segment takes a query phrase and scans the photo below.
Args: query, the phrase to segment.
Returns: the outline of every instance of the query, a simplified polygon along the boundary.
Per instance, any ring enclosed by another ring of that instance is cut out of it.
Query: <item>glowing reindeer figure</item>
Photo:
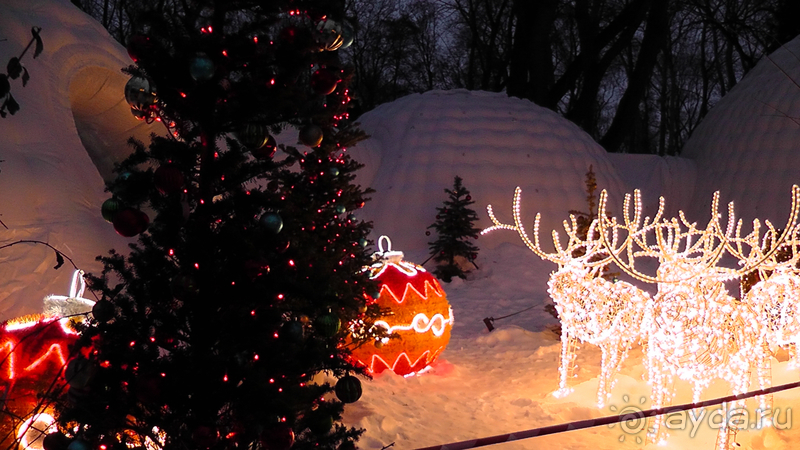
[[[548,291],[555,304],[562,326],[562,347],[559,373],[560,377],[557,395],[565,395],[569,392],[568,381],[574,369],[575,355],[579,342],[587,342],[600,348],[602,353],[602,361],[597,394],[600,407],[604,404],[614,383],[614,378],[631,347],[640,341],[641,337],[638,325],[641,321],[650,296],[629,283],[620,281],[612,283],[599,276],[602,268],[612,261],[601,241],[592,238],[595,234],[596,220],[591,224],[585,241],[577,235],[577,220],[571,215],[571,224],[564,220],[564,228],[569,238],[566,248],[562,248],[558,233],[552,232],[556,253],[546,253],[540,248],[538,232],[541,214],[536,214],[533,242],[527,235],[520,220],[519,210],[521,190],[518,186],[515,192],[513,205],[514,225],[504,225],[497,220],[490,204],[487,209],[494,226],[483,230],[482,234],[499,229],[516,230],[527,247],[541,258],[558,264],[558,270],[551,274]]]
[[[800,271],[797,267],[800,256],[800,243],[796,221],[800,207],[800,188],[794,185],[792,210],[788,224],[781,233],[768,221],[764,221],[768,231],[760,238],[760,222],[756,219],[753,223],[753,230],[749,235],[741,237],[741,219],[737,224],[735,233],[727,239],[727,251],[738,259],[743,267],[737,272],[743,274],[757,270],[759,280],[743,296],[743,301],[752,311],[755,317],[753,324],[756,328],[757,350],[754,354],[760,388],[770,387],[771,357],[777,348],[784,348],[790,351],[792,364],[798,364],[797,346],[800,342]],[[763,397],[759,400],[762,411],[769,411],[771,404],[769,397]]]
[[[660,199],[659,213],[651,223],[647,218],[643,226],[625,217],[625,225],[619,225],[615,219],[605,219],[605,197],[601,196],[599,210],[601,239],[607,243],[609,231],[616,237],[621,228],[629,234],[626,252],[612,252],[611,257],[618,266],[638,280],[658,284],[658,293],[647,306],[643,322],[643,332],[647,334],[647,369],[653,391],[651,397],[654,409],[669,405],[674,394],[673,382],[676,377],[692,384],[695,403],[706,387],[715,379],[727,380],[735,394],[746,392],[749,384],[751,364],[763,362],[763,347],[759,342],[759,329],[754,311],[749,305],[730,296],[724,285],[725,280],[737,278],[753,268],[747,265],[737,270],[717,266],[726,248],[732,248],[733,209],[731,204],[727,231],[723,234],[718,219],[718,192],[712,201],[711,220],[705,230],[700,230],[680,213],[680,219],[660,220],[664,201]],[[655,257],[661,263],[655,276],[648,276],[635,268],[636,257]],[[717,437],[717,449],[731,448],[735,431],[726,420]],[[654,422],[648,437],[653,441],[666,437],[660,430],[662,419]],[[787,229],[794,229],[797,215],[794,206]],[[649,244],[646,237],[651,230],[655,236],[655,244]],[[744,406],[738,402],[733,407]]]

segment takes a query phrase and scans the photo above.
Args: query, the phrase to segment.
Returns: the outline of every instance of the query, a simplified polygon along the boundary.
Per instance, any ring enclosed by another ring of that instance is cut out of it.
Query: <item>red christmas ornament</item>
[[[275,138],[269,134],[265,144],[260,147],[256,149],[251,151],[254,157],[261,159],[268,159],[272,158],[275,154],[277,150],[277,144]]]
[[[165,195],[179,192],[183,189],[185,180],[182,172],[175,164],[163,164],[156,169],[154,176],[154,183],[159,192]]]
[[[326,68],[320,68],[312,74],[310,83],[312,88],[317,94],[326,95],[333,93],[335,91],[338,84],[341,80],[337,73],[333,70]]]
[[[192,433],[192,439],[195,444],[200,448],[208,448],[212,446],[217,442],[219,438],[219,434],[213,427],[205,426],[198,426]]]
[[[378,283],[380,291],[377,299],[371,300],[380,307],[390,309],[392,313],[377,321],[374,325],[384,327],[389,333],[398,335],[401,339],[391,339],[375,342],[382,345],[365,344],[353,350],[351,356],[357,362],[365,365],[370,372],[376,374],[388,369],[400,375],[405,375],[418,372],[433,363],[445,348],[449,341],[453,320],[453,314],[444,292],[437,279],[420,266],[402,260],[403,256],[402,252],[392,252],[390,246],[387,251],[383,251],[382,242],[386,237],[382,236],[379,242],[379,262],[370,267],[370,277]]]
[[[69,356],[69,348],[77,340],[78,334],[68,327],[67,320],[37,315],[5,321],[0,328],[0,360],[4,361],[0,369],[0,384],[8,389],[4,392],[4,409],[10,413],[9,418],[4,420],[3,428],[7,431],[1,443],[8,448],[17,447],[12,441],[17,438],[22,429],[30,430],[22,435],[20,448],[24,448],[35,440],[42,442],[43,436],[41,430],[45,433],[52,431],[47,429],[54,423],[52,408],[39,409],[36,416],[31,417],[30,413],[39,405],[39,394],[50,389],[56,376],[63,382],[63,376],[59,376]],[[56,447],[57,438],[51,438],[48,442],[53,450],[64,450]],[[23,422],[9,420],[12,416],[29,418]],[[13,431],[5,426],[11,424],[16,427]]]
[[[116,232],[124,237],[133,237],[145,231],[149,225],[149,217],[141,211],[134,208],[125,208],[117,213],[112,223]]]
[[[261,437],[261,446],[266,450],[289,450],[294,443],[295,439],[294,431],[287,425],[281,424],[264,432]]]
[[[130,57],[134,62],[138,62],[139,59],[144,58],[151,54],[155,46],[154,42],[149,37],[142,35],[132,35],[127,42],[127,51]]]

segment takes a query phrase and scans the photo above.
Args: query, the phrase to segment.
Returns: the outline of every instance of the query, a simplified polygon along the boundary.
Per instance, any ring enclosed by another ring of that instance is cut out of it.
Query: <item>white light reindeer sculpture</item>
[[[499,229],[515,230],[531,251],[541,258],[558,264],[558,270],[551,274],[548,291],[554,302],[561,321],[562,331],[562,347],[559,373],[560,377],[557,395],[564,395],[569,392],[568,380],[573,373],[578,342],[586,342],[598,346],[603,354],[597,394],[600,407],[604,404],[614,383],[614,378],[630,348],[640,340],[641,334],[637,324],[641,323],[649,295],[630,284],[622,281],[610,282],[599,276],[602,269],[612,260],[601,241],[594,239],[596,222],[591,223],[585,240],[577,235],[577,220],[571,215],[571,224],[564,220],[564,228],[569,238],[566,247],[562,247],[558,233],[553,231],[553,241],[556,253],[548,253],[540,249],[538,231],[541,214],[536,214],[533,242],[528,236],[520,220],[519,210],[521,189],[516,188],[513,205],[514,225],[504,225],[495,217],[490,204],[488,211],[494,226],[483,230],[482,234]]]
[[[494,225],[481,233],[504,229],[516,231],[528,248],[540,257],[558,264],[558,270],[551,274],[548,287],[562,322],[562,344],[559,393],[568,393],[567,381],[573,368],[577,342],[588,342],[601,348],[603,359],[598,391],[598,404],[603,404],[613,384],[613,378],[632,345],[640,341],[645,348],[648,377],[652,387],[652,407],[669,406],[674,395],[673,381],[677,378],[692,383],[694,401],[698,401],[703,390],[715,379],[727,381],[735,394],[748,390],[751,370],[756,369],[761,389],[769,385],[769,351],[772,346],[790,347],[796,360],[800,341],[800,272],[796,267],[800,257],[800,228],[797,223],[800,212],[800,188],[793,186],[792,209],[786,225],[780,233],[767,221],[768,233],[761,239],[759,222],[754,220],[754,232],[741,238],[741,220],[735,225],[733,205],[729,204],[728,225],[724,232],[720,226],[718,208],[719,194],[715,193],[711,207],[711,219],[705,229],[700,229],[679,213],[679,218],[663,219],[664,199],[660,199],[658,211],[654,217],[642,219],[640,193],[634,192],[634,214],[630,217],[631,195],[625,195],[623,222],[606,214],[607,192],[601,192],[597,219],[591,225],[586,237],[578,237],[576,218],[563,222],[569,240],[563,248],[557,232],[552,232],[556,253],[546,253],[540,248],[538,233],[540,215],[535,216],[533,241],[529,238],[520,220],[520,188],[516,188],[513,205],[514,226],[497,221],[490,204],[487,209]],[[638,281],[657,284],[659,292],[653,297],[628,282],[612,283],[598,276],[602,268],[612,262]],[[728,280],[736,280],[758,269],[762,278],[741,301],[729,295],[724,283]],[[716,448],[721,450],[733,448],[736,429],[726,420],[718,435]],[[660,264],[655,274],[649,275],[636,268],[636,258],[654,258]],[[665,437],[660,420],[655,421],[648,434],[652,442]],[[725,252],[740,260],[740,268],[718,266]],[[778,251],[789,248],[792,253],[789,261],[779,260]]]
[[[733,205],[729,205],[728,227],[724,233],[719,224],[718,202],[719,194],[715,193],[712,203],[710,223],[703,231],[687,221],[681,212],[678,219],[660,220],[664,201],[660,199],[659,211],[654,220],[640,225],[636,220],[630,221],[626,215],[624,224],[618,224],[616,219],[607,219],[605,213],[605,196],[601,195],[598,215],[601,219],[598,228],[605,247],[611,249],[610,256],[622,270],[639,280],[658,284],[658,292],[647,306],[642,327],[646,337],[647,370],[652,387],[651,400],[655,408],[669,405],[674,394],[673,382],[676,377],[691,383],[693,387],[693,401],[699,401],[701,393],[714,379],[728,381],[734,394],[745,393],[749,386],[751,369],[756,368],[762,389],[768,382],[765,348],[760,337],[763,330],[751,305],[730,296],[723,282],[741,277],[775,254],[781,244],[797,225],[798,189],[793,191],[793,207],[784,233],[779,236],[773,231],[771,245],[762,252],[744,262],[742,268],[734,269],[717,266],[726,249],[731,250],[738,241],[741,222],[736,228],[736,235],[732,237],[734,220]],[[661,263],[655,276],[646,275],[635,268],[636,257],[655,257]],[[718,434],[717,449],[725,449],[732,445],[735,432],[726,421]],[[628,233],[627,248],[624,253],[612,249],[620,231]],[[660,432],[661,420],[655,420],[649,434],[653,442],[666,436]],[[647,237],[651,230],[655,238],[654,244],[648,244]]]

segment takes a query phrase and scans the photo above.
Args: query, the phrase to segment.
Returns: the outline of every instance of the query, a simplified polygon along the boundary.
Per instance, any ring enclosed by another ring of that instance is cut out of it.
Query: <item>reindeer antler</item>
[[[729,229],[725,237],[725,246],[730,254],[740,260],[744,267],[735,271],[736,275],[740,277],[748,273],[762,268],[766,264],[772,266],[779,265],[774,259],[780,249],[787,246],[791,247],[793,256],[797,254],[800,243],[797,238],[798,230],[798,220],[800,216],[800,188],[795,184],[792,188],[792,207],[786,224],[781,233],[767,220],[763,221],[767,229],[764,236],[760,238],[760,223],[757,218],[753,222],[753,231],[745,237],[741,237],[742,220],[738,221],[734,233],[729,223]],[[733,216],[733,204],[732,201],[729,205],[729,222]],[[743,244],[750,249],[749,254],[745,255]]]
[[[565,248],[562,246],[560,238],[556,231],[551,232],[556,253],[548,253],[542,250],[539,241],[539,227],[542,215],[538,212],[535,217],[533,239],[529,237],[525,229],[520,216],[521,195],[522,191],[520,187],[516,187],[512,206],[514,225],[503,224],[496,218],[491,204],[487,206],[488,215],[494,225],[483,230],[480,234],[485,234],[495,230],[502,229],[516,231],[529,249],[541,258],[560,264],[566,264],[569,260],[576,259],[572,256],[574,251],[583,247],[586,251],[582,258],[587,260],[601,251],[602,242],[592,239],[597,223],[595,219],[590,225],[587,240],[581,239],[577,233],[578,227],[577,220],[574,215],[570,215],[570,220],[562,223],[569,239]],[[586,262],[587,267],[594,267],[604,265],[611,259],[607,257],[602,260],[594,261],[590,263]]]

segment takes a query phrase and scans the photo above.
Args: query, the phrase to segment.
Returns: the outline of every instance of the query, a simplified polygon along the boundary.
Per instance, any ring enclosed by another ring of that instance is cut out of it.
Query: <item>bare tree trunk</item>
[[[553,62],[552,46],[550,35],[556,16],[557,0],[515,0],[512,9],[513,14],[516,18],[513,46],[511,52],[507,92],[511,96],[529,99],[542,106],[555,109],[555,105],[547,102],[549,92],[555,81]]]
[[[634,71],[629,79],[627,88],[621,99],[610,128],[599,142],[609,151],[618,151],[623,144],[626,136],[625,127],[636,119],[639,113],[639,105],[643,98],[650,81],[659,54],[663,49],[669,31],[668,0],[653,0],[652,6],[648,15],[647,24]]]

